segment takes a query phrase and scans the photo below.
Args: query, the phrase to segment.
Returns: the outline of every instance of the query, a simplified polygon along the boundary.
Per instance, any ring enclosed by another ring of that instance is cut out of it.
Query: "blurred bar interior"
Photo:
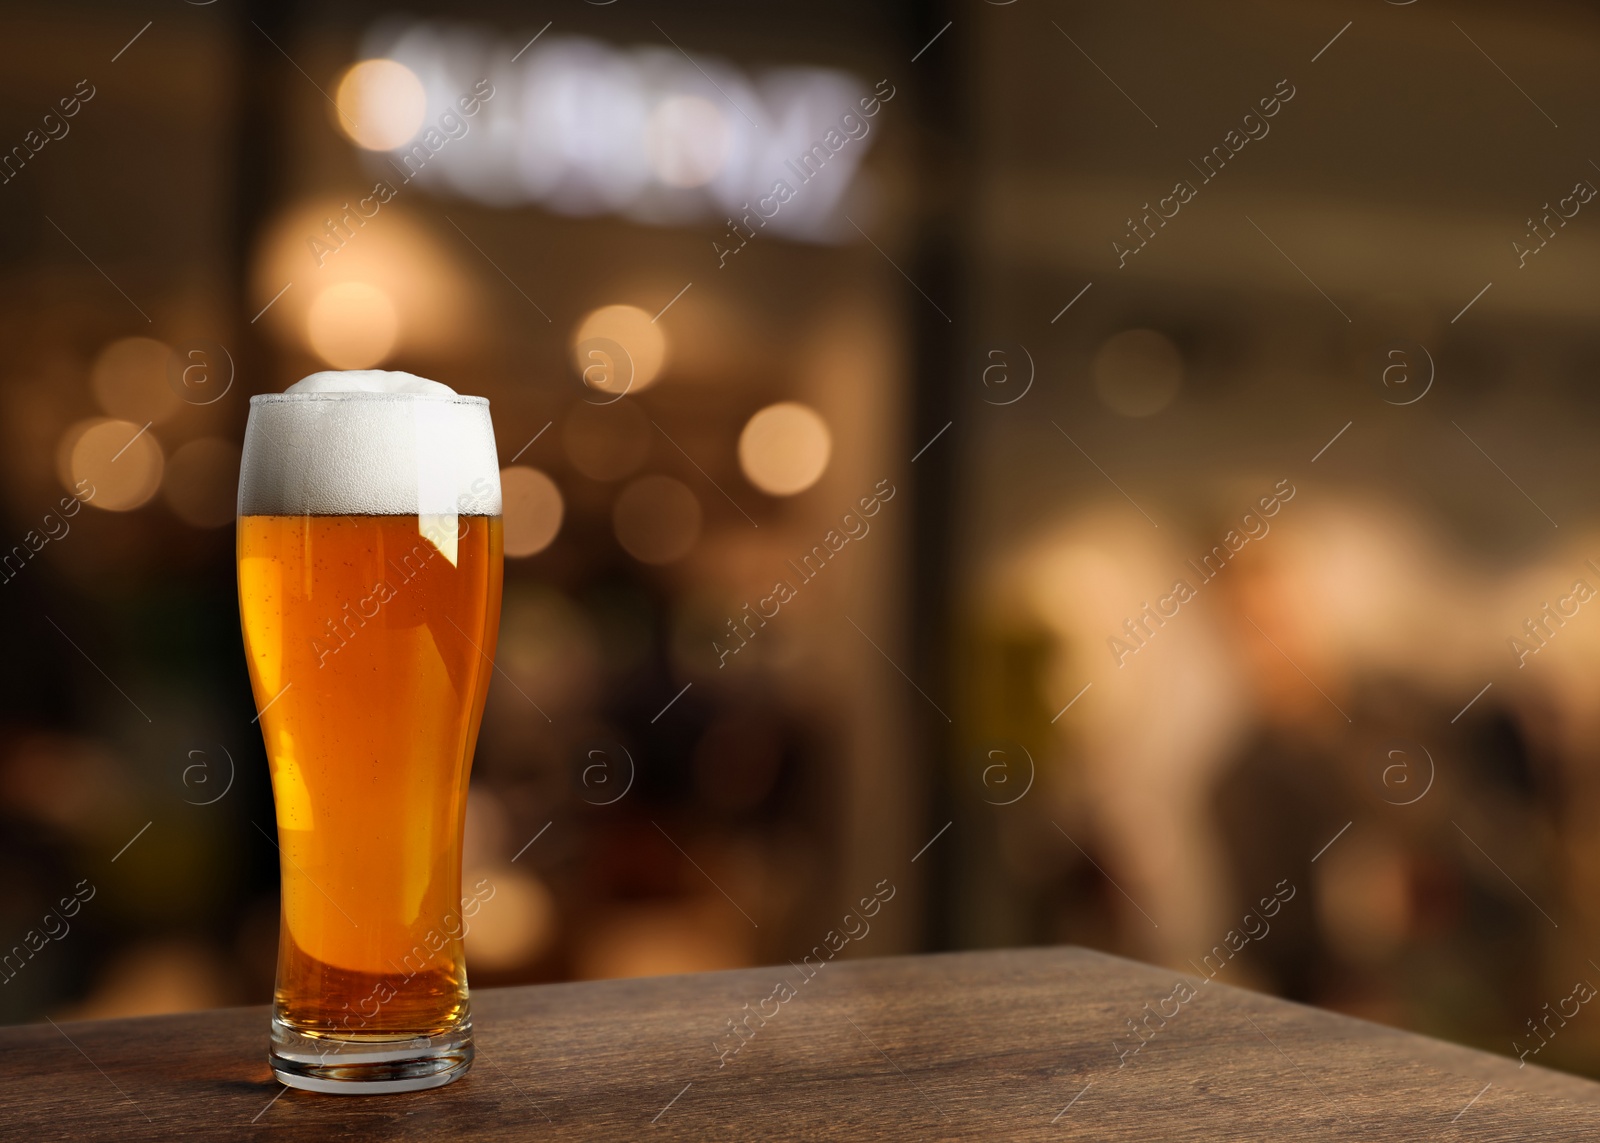
[[[1070,941],[1449,1038],[1600,1076],[1600,1022],[1542,1023],[1545,1004],[1600,976],[1600,707],[1596,485],[1597,231],[1544,216],[1600,172],[1557,138],[1579,130],[1600,55],[1600,17],[1580,3],[1463,1],[1378,12],[1344,3],[1118,4],[811,5],[757,16],[745,6],[455,5],[6,6],[0,24],[14,51],[0,79],[0,167],[0,620],[12,646],[0,667],[0,1020],[76,1019],[266,1001],[278,943],[271,791],[240,649],[231,528],[246,400],[323,368],[403,368],[492,400],[506,494],[507,579],[502,636],[468,807],[467,880],[496,886],[467,939],[475,986],[697,971],[797,959],[883,878],[901,890],[844,956]],[[1537,90],[1524,101],[1463,37],[1467,31]]]

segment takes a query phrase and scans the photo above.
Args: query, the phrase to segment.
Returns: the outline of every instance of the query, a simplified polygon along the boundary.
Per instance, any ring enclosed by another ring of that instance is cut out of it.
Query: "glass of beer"
[[[252,397],[243,450],[238,509],[238,590],[249,673],[271,770],[282,884],[280,939],[269,1061],[278,1079],[289,1086],[325,1092],[408,1091],[443,1085],[467,1072],[473,1051],[462,938],[478,905],[461,897],[462,828],[470,767],[493,664],[502,592],[501,492],[488,402],[407,373],[316,373],[282,393]]]

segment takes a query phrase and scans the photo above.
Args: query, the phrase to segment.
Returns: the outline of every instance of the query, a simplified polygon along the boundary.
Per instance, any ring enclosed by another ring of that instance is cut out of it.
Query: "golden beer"
[[[249,508],[297,506],[280,473],[264,479],[258,470],[238,520],[238,590],[248,668],[271,772],[281,859],[282,908],[272,1063],[281,1081],[314,1090],[409,1089],[446,1082],[465,1071],[472,1055],[462,939],[479,902],[461,894],[461,838],[469,772],[489,682],[501,605],[502,533],[499,515],[452,513],[345,514],[253,512]],[[337,442],[352,422],[374,417],[352,396],[346,408],[275,412],[309,440],[301,452]],[[426,401],[414,401],[411,417],[388,408],[389,430],[412,419],[416,457],[434,446]],[[302,485],[298,506],[339,507],[340,490]],[[384,498],[395,499],[388,474],[345,464],[347,478],[371,479]],[[482,508],[485,476],[452,506]],[[376,438],[394,436],[378,423]],[[460,442],[445,431],[443,446]]]

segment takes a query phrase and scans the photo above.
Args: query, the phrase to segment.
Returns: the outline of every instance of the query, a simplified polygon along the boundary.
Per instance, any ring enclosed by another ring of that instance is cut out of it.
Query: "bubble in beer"
[[[831,455],[831,435],[823,418],[809,407],[796,402],[782,402],[762,409],[751,418],[740,435],[738,450],[741,468],[754,486],[772,495],[794,495],[812,486],[823,475]]]
[[[367,283],[350,281],[331,285],[316,296],[307,313],[307,336],[313,350],[331,365],[339,369],[364,369],[382,362],[395,346],[399,331],[398,315],[389,294]]]
[[[409,141],[422,125],[426,110],[426,92],[420,79],[406,66],[392,59],[376,58],[361,61],[350,67],[341,78],[336,89],[337,125],[351,140],[364,149],[378,151],[395,149]]]
[[[140,423],[165,421],[181,407],[182,401],[167,383],[167,369],[171,350],[161,342],[147,337],[129,337],[112,342],[102,350],[95,362],[91,375],[91,386],[97,401],[107,415]]]
[[[206,437],[185,443],[175,451],[166,466],[162,492],[168,505],[181,520],[197,528],[214,528],[229,524],[235,519],[240,453],[238,446],[222,438]]]
[[[669,477],[651,474],[632,482],[620,494],[613,508],[613,525],[618,542],[631,555],[645,564],[666,564],[681,558],[692,549],[699,535],[702,515],[698,500],[687,486]]]
[[[57,464],[63,485],[71,492],[81,487],[94,490],[87,502],[94,507],[111,511],[128,511],[141,507],[155,495],[161,484],[164,465],[163,451],[148,427],[121,419],[98,418],[71,426],[61,441]]]
[[[548,476],[533,467],[516,465],[501,470],[504,554],[509,557],[527,557],[544,550],[556,538],[563,520],[564,506],[560,490]]]
[[[575,368],[588,386],[601,393],[614,396],[626,391],[637,392],[653,383],[665,363],[667,346],[664,332],[644,310],[628,305],[607,305],[594,310],[584,318],[573,335],[573,359]],[[621,348],[627,362],[615,361],[609,364],[610,373],[602,377],[595,370],[606,365],[595,357],[594,350],[609,342]]]

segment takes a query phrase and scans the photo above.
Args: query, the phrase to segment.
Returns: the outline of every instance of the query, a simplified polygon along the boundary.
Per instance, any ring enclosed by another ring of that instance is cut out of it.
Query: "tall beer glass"
[[[328,1092],[406,1091],[442,1085],[466,1073],[473,1054],[462,938],[478,903],[461,897],[462,826],[470,766],[492,669],[502,592],[501,494],[488,402],[403,373],[317,373],[281,394],[252,397],[243,451],[238,514],[238,584],[245,649],[273,784],[282,886],[280,942],[269,1060],[277,1078],[290,1086]]]

